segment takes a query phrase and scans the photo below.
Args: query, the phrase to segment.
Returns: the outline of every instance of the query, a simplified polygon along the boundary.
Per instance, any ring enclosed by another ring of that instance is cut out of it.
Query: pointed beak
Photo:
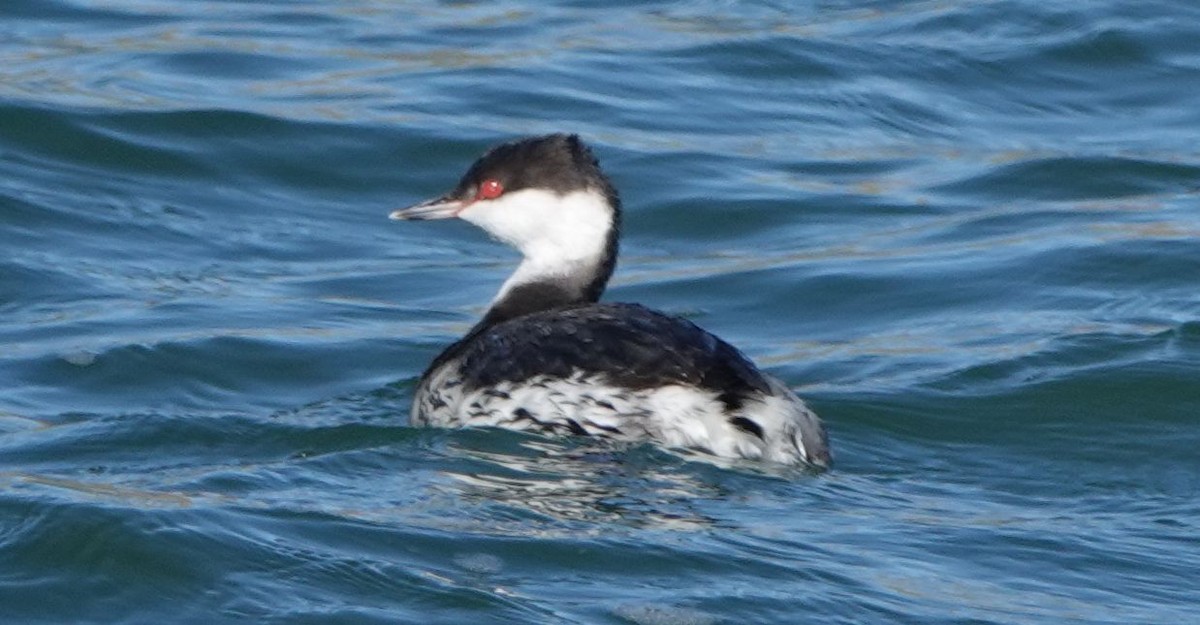
[[[425,220],[442,219],[455,217],[466,207],[467,203],[447,196],[443,196],[416,204],[412,206],[396,210],[389,214],[389,219],[400,220]]]

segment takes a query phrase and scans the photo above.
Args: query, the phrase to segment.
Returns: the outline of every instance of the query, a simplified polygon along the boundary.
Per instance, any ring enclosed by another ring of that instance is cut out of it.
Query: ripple
[[[1079,156],[1031,160],[996,168],[968,179],[930,189],[938,193],[965,194],[1013,202],[1021,199],[1055,201],[1122,198],[1165,193],[1192,191],[1194,183],[1200,176],[1200,166],[1193,164],[1150,161],[1117,157],[1091,158]]]
[[[828,4],[669,2],[637,7],[468,3],[246,3],[133,0],[115,7],[14,0],[0,57],[0,248],[0,606],[20,622],[784,623],[1007,622],[1182,622],[1192,616],[1197,508],[1197,251],[1197,9],[1186,2]],[[408,428],[412,386],[432,356],[471,326],[516,259],[463,224],[392,225],[389,209],[445,190],[485,145],[516,135],[564,130],[583,133],[624,194],[625,251],[610,298],[640,301],[696,319],[799,388],[829,425],[840,464],[821,476],[656,449],[500,432]]]

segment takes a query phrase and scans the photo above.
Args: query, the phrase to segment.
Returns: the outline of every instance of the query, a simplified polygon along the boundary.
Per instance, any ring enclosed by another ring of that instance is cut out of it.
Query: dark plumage
[[[680,384],[713,391],[729,410],[736,410],[751,393],[771,393],[766,380],[753,364],[734,347],[685,319],[669,316],[637,304],[599,303],[543,310],[506,322],[481,326],[450,347],[431,364],[426,375],[448,361],[459,360],[460,379],[466,389],[485,389],[503,382],[515,382],[541,375],[564,378],[580,373],[606,383],[634,390]]]

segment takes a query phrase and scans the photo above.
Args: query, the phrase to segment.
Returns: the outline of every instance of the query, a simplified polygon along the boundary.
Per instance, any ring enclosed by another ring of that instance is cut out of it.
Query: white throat
[[[604,194],[597,190],[577,191],[562,195],[546,190],[527,189],[506,194],[494,200],[477,202],[459,213],[461,218],[482,228],[494,237],[517,248],[523,255],[522,262],[501,288],[494,302],[500,301],[514,288],[523,284],[546,281],[582,284],[588,282],[602,263],[610,231],[613,227],[613,210]]]

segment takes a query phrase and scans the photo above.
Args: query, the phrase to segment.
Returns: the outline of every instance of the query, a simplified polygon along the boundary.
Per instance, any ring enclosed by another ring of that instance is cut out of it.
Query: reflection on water
[[[490,508],[496,525],[485,528],[490,532],[529,535],[531,514],[541,518],[547,533],[554,534],[564,523],[585,522],[581,529],[588,534],[608,533],[612,523],[630,527],[676,530],[694,530],[712,527],[717,521],[698,512],[692,504],[696,500],[718,498],[721,490],[702,481],[681,462],[658,450],[597,441],[585,442],[529,439],[520,442],[520,453],[490,451],[452,443],[448,453],[469,458],[479,465],[475,470],[442,474],[450,480],[439,485],[440,490],[475,506]],[[581,526],[571,525],[571,533],[577,536]]]

